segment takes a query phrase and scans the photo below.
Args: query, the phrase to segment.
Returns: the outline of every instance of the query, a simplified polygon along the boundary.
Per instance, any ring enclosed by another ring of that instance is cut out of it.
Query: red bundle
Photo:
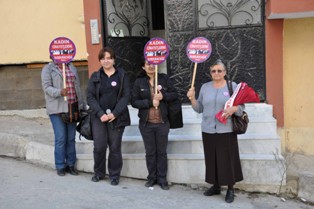
[[[233,94],[230,98],[225,104],[224,109],[233,106],[241,105],[245,103],[256,103],[260,102],[259,96],[258,95],[254,90],[254,89],[248,86],[247,83],[242,82],[238,84]],[[223,109],[216,114],[216,117],[221,123],[226,124],[227,120],[227,119],[224,115]]]

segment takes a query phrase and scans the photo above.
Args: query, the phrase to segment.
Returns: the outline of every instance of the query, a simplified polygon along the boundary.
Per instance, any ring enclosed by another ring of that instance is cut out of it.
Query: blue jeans
[[[49,116],[53,127],[55,138],[55,149],[54,153],[56,169],[61,169],[66,167],[67,166],[74,166],[76,161],[75,137],[76,131],[76,123],[64,123],[62,120],[60,115],[56,114],[52,114],[50,115]]]

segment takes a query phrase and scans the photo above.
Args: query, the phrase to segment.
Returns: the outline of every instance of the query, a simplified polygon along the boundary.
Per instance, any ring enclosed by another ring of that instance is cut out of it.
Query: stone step
[[[272,106],[261,103],[263,104],[246,104],[246,110],[249,116],[250,123],[249,121],[248,129],[246,134],[253,133],[258,133],[265,134],[263,133],[273,134],[277,134],[276,120],[272,116]],[[182,109],[183,113],[184,127],[177,129],[170,129],[170,135],[189,135],[197,133],[201,134],[201,127],[200,123],[201,123],[202,114],[197,114],[199,113],[194,112],[191,106],[183,106]],[[129,106],[131,118],[131,126],[126,127],[124,132],[124,136],[129,136],[140,135],[138,128],[138,124],[139,122],[137,114],[137,110]]]
[[[270,154],[277,153],[281,151],[280,138],[275,136],[266,134],[262,135],[258,134],[248,134],[244,135],[239,135],[238,139],[239,143],[239,149],[241,154]],[[178,136],[170,135],[167,150],[168,154],[203,154],[203,145],[202,141],[201,136],[189,135],[191,136],[186,135]],[[145,153],[144,145],[141,136],[127,136],[123,137],[122,146],[122,153]],[[93,145],[92,141],[81,141],[77,141],[76,146],[77,153],[84,154],[93,153]]]
[[[265,192],[265,188],[270,185],[277,187],[281,184],[282,176],[280,173],[281,164],[277,161],[273,155],[240,154],[240,155],[244,179],[238,186],[245,185],[251,185],[255,188],[258,184]],[[204,183],[205,167],[204,158],[203,154],[168,154],[168,181],[175,183],[184,183],[188,184],[195,183],[200,184]],[[123,167],[121,175],[126,177],[146,179],[147,173],[145,158],[145,154],[141,153],[139,154],[123,154]],[[93,156],[90,154],[78,154],[77,166],[78,170],[89,172],[93,172]],[[260,191],[257,187],[254,191]]]

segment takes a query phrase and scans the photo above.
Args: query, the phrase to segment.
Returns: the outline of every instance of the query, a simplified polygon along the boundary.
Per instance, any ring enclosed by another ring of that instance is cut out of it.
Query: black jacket
[[[138,75],[138,76],[135,82],[132,90],[131,101],[131,105],[135,108],[139,108],[138,116],[141,122],[147,123],[149,108],[153,107],[149,82],[149,78],[144,70]],[[163,122],[168,122],[168,117],[167,102],[175,100],[178,96],[176,90],[168,76],[166,74],[162,74],[158,73],[158,83],[161,87],[161,92],[164,98],[160,102],[160,109]]]
[[[116,118],[113,122],[114,126],[117,127],[126,126],[130,125],[130,118],[129,111],[127,107],[129,101],[130,95],[130,91],[129,80],[127,76],[127,75],[123,69],[117,69],[118,74],[121,84],[118,95],[116,104],[112,112]],[[99,102],[100,77],[100,71],[104,69],[102,68],[101,67],[98,71],[93,73],[90,78],[88,83],[87,96],[87,102],[90,107],[95,115],[99,118],[104,114],[105,114],[105,111],[100,107]]]

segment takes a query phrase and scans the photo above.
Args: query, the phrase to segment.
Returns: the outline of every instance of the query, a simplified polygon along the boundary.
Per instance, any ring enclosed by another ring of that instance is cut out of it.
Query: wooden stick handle
[[[193,88],[194,87],[196,74],[197,68],[197,63],[195,63],[193,73],[192,81],[191,88]],[[190,98],[189,98],[190,100],[192,99]]]
[[[193,73],[192,81],[191,88],[193,88],[194,87],[196,74],[197,68],[197,63],[195,63]]]
[[[63,87],[66,88],[66,78],[65,67],[65,63],[62,63],[62,65],[63,71],[62,69],[63,75]],[[65,95],[64,97],[64,101],[67,101],[67,97]]]
[[[158,92],[158,65],[155,65],[155,94],[159,93]],[[158,107],[155,107],[155,109],[158,109]]]

